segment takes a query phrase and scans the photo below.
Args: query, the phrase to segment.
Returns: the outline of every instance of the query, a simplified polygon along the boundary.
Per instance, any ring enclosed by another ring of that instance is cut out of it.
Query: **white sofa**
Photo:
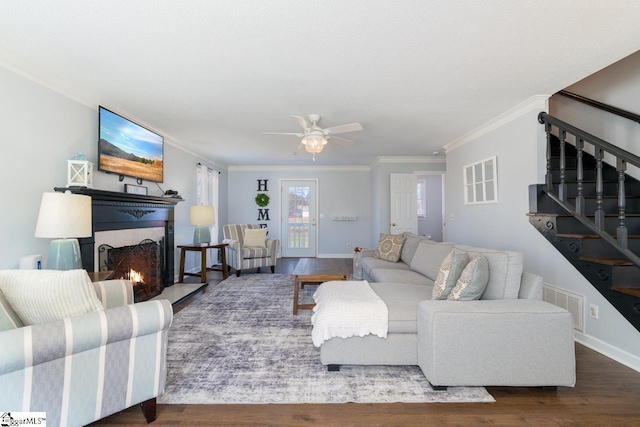
[[[542,301],[542,277],[523,272],[523,258],[521,253],[472,247],[450,243],[438,243],[405,232],[406,238],[400,260],[396,263],[381,260],[371,256],[373,252],[365,252],[362,260],[363,276],[387,306],[389,318],[387,339],[371,335],[329,339],[320,345],[321,362],[332,370],[339,370],[339,365],[418,365],[435,389],[450,386],[541,386],[546,387],[571,386],[575,385],[575,356],[572,315],[565,310]],[[473,254],[482,253],[489,262],[489,282],[480,300],[472,301],[431,300],[433,285],[443,260],[453,248]]]

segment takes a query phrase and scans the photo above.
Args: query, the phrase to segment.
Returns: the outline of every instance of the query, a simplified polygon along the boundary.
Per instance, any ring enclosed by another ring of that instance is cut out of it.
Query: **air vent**
[[[543,299],[545,301],[565,309],[572,314],[574,323],[574,329],[584,333],[584,319],[583,315],[584,309],[584,297],[580,295],[546,284],[544,284],[543,293]]]

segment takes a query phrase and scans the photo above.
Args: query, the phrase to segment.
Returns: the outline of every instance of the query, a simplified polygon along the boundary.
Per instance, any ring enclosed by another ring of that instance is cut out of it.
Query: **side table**
[[[184,276],[201,276],[201,283],[206,283],[206,275],[207,271],[219,271],[217,268],[206,267],[207,249],[221,249],[221,270],[223,274],[223,279],[227,279],[228,275],[228,272],[226,260],[226,247],[229,246],[225,243],[220,244],[192,245],[179,245],[177,246],[181,251],[179,277],[179,282],[184,282]],[[185,256],[187,251],[195,251],[201,253],[201,269],[200,273],[190,273],[184,271],[185,263]]]

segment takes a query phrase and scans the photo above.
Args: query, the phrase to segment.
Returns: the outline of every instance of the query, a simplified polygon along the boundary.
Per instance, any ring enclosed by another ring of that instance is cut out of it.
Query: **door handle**
[[[395,227],[396,225],[396,223],[392,223],[391,225]]]

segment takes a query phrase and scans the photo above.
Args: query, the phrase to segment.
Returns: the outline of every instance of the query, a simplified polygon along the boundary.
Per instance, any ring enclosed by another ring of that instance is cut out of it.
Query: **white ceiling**
[[[90,106],[102,105],[164,134],[166,140],[222,165],[369,165],[377,156],[425,156],[533,96],[555,92],[640,49],[640,2],[633,0],[457,0],[408,1],[338,0],[308,1],[299,0],[199,1],[155,0],[1,0],[0,5],[0,62]],[[295,136],[265,136],[262,131],[299,132],[299,127],[288,115],[307,116],[312,113],[320,114],[323,127],[359,122],[365,130],[341,135],[356,142],[350,147],[329,144],[313,163]]]

